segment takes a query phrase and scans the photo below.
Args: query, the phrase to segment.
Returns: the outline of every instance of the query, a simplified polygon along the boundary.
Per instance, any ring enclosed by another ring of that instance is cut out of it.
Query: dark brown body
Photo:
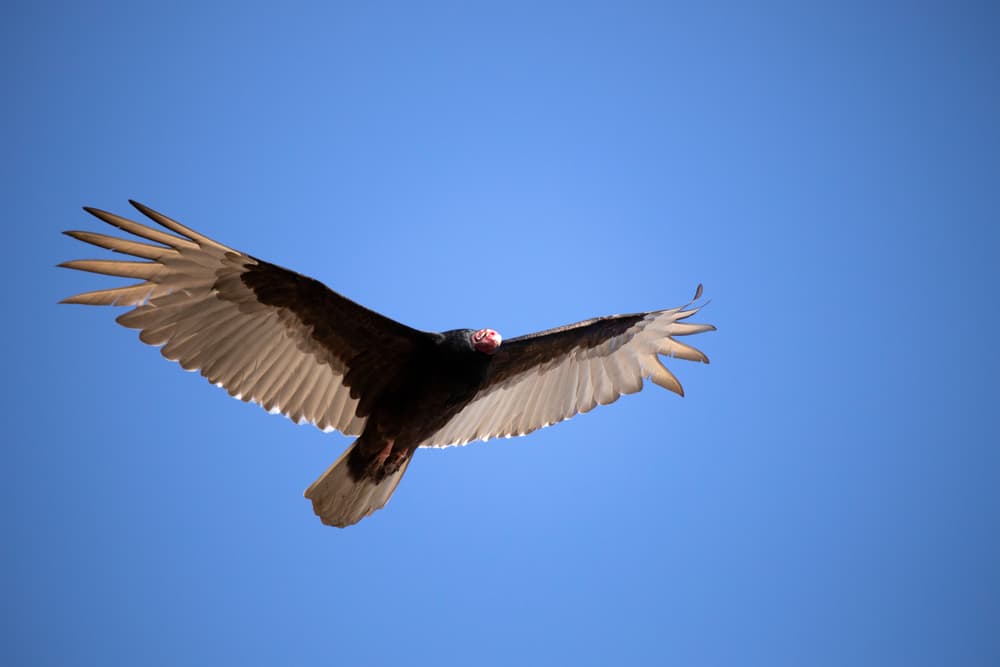
[[[419,444],[442,427],[471,401],[487,378],[492,357],[474,350],[470,342],[471,331],[463,329],[428,335],[428,339],[396,373],[373,403],[365,429],[348,461],[352,476],[358,479],[369,475],[377,481],[394,472],[413,454]]]

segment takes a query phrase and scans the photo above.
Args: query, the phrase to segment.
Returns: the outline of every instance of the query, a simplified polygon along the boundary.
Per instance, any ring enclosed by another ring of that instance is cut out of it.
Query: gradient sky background
[[[1000,456],[996,407],[1000,161],[1000,19],[993,3],[291,3],[7,3],[2,14],[6,287],[3,291],[6,417],[1,663],[11,665],[512,665],[1000,665]],[[59,234],[64,229],[110,230],[78,208],[86,204],[128,213],[127,197],[141,200],[228,244],[318,278],[357,301],[423,329],[494,326],[508,337],[597,315],[678,306],[703,282],[712,301],[700,317],[720,328],[697,339],[713,364],[670,363],[689,394],[683,400],[656,387],[526,438],[419,453],[389,507],[347,531],[322,527],[301,492],[351,442],[243,404],[169,363],[113,321],[119,310],[55,305],[61,297],[116,281],[53,268],[58,261],[105,255]]]

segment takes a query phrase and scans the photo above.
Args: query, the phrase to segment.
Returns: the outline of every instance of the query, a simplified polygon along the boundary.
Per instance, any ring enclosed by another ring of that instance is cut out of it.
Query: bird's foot
[[[389,440],[384,447],[372,458],[367,468],[368,476],[377,480],[380,480],[387,474],[384,466],[392,453],[394,442]]]
[[[381,467],[391,454],[393,447],[393,441],[388,441],[386,445],[383,448],[373,459],[372,465],[375,467]]]

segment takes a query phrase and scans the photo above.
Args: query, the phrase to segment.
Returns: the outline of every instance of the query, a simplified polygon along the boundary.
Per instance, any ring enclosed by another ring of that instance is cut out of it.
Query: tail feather
[[[384,506],[398,485],[409,464],[409,455],[394,472],[386,475],[379,481],[368,475],[362,475],[356,479],[348,464],[350,456],[357,446],[359,441],[355,441],[303,494],[312,501],[315,514],[327,525],[342,527],[352,525]]]

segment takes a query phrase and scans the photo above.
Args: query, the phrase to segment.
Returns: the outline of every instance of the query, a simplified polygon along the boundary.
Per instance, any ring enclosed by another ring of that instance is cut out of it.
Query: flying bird
[[[477,440],[524,435],[640,390],[645,378],[683,397],[682,386],[657,355],[709,363],[706,355],[676,338],[713,330],[713,325],[686,322],[699,310],[700,284],[691,303],[672,309],[596,318],[507,340],[491,328],[453,330],[437,333],[416,330],[355,303],[313,279],[223,245],[135,201],[129,203],[166,231],[88,206],[84,210],[141,241],[86,231],[66,231],[72,238],[132,257],[127,260],[90,259],[64,262],[62,267],[139,280],[136,284],[76,294],[62,303],[134,307],[116,319],[123,326],[139,330],[139,338],[188,370],[196,371],[235,397],[304,423],[358,437],[305,492],[323,523],[340,527],[351,525],[384,506],[396,488],[417,448],[461,445]]]

